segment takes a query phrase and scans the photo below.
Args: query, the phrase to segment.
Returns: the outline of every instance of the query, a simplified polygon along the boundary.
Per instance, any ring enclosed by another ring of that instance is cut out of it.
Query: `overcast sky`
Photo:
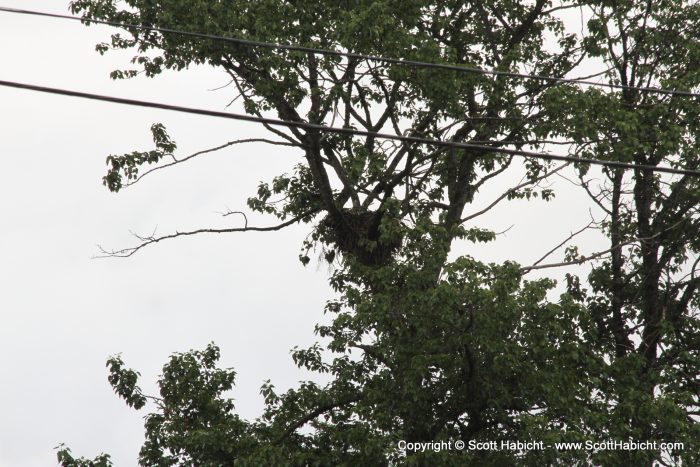
[[[255,145],[234,147],[152,175],[118,194],[110,193],[101,183],[107,155],[151,149],[150,124],[162,121],[177,144],[180,157],[234,139],[266,134],[253,124],[94,102],[0,87],[0,159],[3,181],[0,185],[0,405],[0,466],[56,465],[54,446],[64,441],[79,456],[110,452],[117,466],[135,465],[143,433],[142,412],[135,412],[114,395],[106,379],[105,359],[120,351],[127,365],[142,372],[142,388],[154,394],[156,378],[170,353],[202,348],[212,340],[222,348],[222,367],[234,367],[238,374],[234,396],[239,414],[249,419],[259,415],[262,405],[258,387],[269,377],[281,390],[307,376],[293,366],[289,349],[314,343],[313,325],[323,319],[323,304],[332,295],[326,284],[328,270],[314,261],[304,269],[296,258],[308,228],[295,226],[282,232],[234,234],[183,238],[154,245],[127,259],[90,259],[99,252],[97,243],[109,249],[134,245],[130,231],[146,234],[211,226],[240,226],[240,218],[219,216],[218,211],[242,209],[259,182],[290,169],[301,158],[298,152],[284,148]],[[126,81],[110,81],[109,71],[128,65],[129,53],[96,54],[93,45],[108,39],[110,27],[85,27],[73,22],[0,13],[1,79],[223,111],[233,94],[229,89],[210,91],[228,82],[223,72],[204,68]],[[483,218],[483,225],[499,231],[515,225],[493,245],[485,247],[462,246],[458,249],[490,262],[516,259],[527,265],[588,221],[588,208],[580,193],[554,181],[562,193],[551,203],[509,203]],[[68,2],[1,0],[2,6],[66,13]],[[486,190],[481,198],[486,205],[506,184]],[[250,224],[272,225],[276,219],[252,216]]]

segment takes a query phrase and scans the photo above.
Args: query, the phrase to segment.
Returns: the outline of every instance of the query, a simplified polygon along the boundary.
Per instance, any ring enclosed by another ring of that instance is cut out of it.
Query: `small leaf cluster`
[[[165,156],[172,156],[177,146],[175,142],[171,140],[164,126],[160,123],[156,123],[151,126],[151,132],[156,149],[144,152],[140,151],[134,151],[130,153],[119,156],[111,155],[107,157],[106,162],[109,167],[107,175],[103,177],[103,183],[111,192],[118,192],[123,186],[125,178],[129,182],[135,181],[139,175],[139,168],[145,164],[156,164],[162,160]]]

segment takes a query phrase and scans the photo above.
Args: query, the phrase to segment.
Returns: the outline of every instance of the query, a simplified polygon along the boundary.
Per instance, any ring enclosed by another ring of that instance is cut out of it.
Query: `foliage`
[[[120,156],[111,155],[107,157],[107,164],[111,166],[103,180],[104,185],[114,192],[118,192],[123,186],[123,177],[129,181],[133,181],[137,179],[139,172],[139,167],[145,164],[155,164],[161,161],[163,157],[173,154],[177,146],[170,138],[162,124],[153,124],[151,128],[153,139],[156,149],[144,152],[140,151],[135,151],[131,153]]]
[[[579,165],[574,176],[606,218],[597,225],[611,247],[597,255],[587,278],[566,274],[564,291],[553,301],[554,280],[525,280],[528,270],[514,263],[485,264],[467,256],[450,256],[455,243],[495,241],[494,231],[470,223],[484,211],[468,212],[486,184],[502,184],[502,172],[521,170],[525,179],[489,206],[511,199],[549,200],[557,193],[538,184],[554,171],[551,164],[529,158],[522,166],[487,147],[540,148],[551,142],[569,145],[572,153],[599,159],[698,169],[698,100],[631,89],[598,90],[506,75],[472,74],[229,43],[125,26],[128,36],[116,34],[97,50],[135,49],[134,68],[115,72],[112,77],[156,76],[166,69],[181,70],[193,64],[208,64],[228,74],[249,115],[275,115],[280,119],[478,144],[488,148],[459,150],[291,128],[284,131],[267,127],[274,136],[304,154],[305,162],[265,184],[247,202],[251,210],[311,225],[300,259],[306,265],[312,248],[321,248],[327,260],[337,266],[329,279],[338,296],[325,307],[334,322],[315,328],[324,345],[293,351],[296,365],[333,376],[325,387],[310,381],[279,395],[270,383],[261,388],[267,408],[257,421],[241,421],[225,393],[234,386],[234,372],[217,368],[218,347],[174,355],[164,368],[154,411],[146,416],[146,440],[139,457],[142,465],[587,465],[650,465],[655,462],[695,465],[700,461],[698,298],[698,178],[662,177],[647,169],[604,169],[600,183],[589,166]],[[606,66],[600,76],[614,85],[692,90],[700,87],[700,6],[684,1],[601,0],[553,5],[549,0],[423,1],[355,1],[335,2],[132,0],[76,0],[70,7],[85,18],[328,49],[553,76],[570,76],[586,60]],[[157,164],[177,148],[161,125],[153,125],[155,150],[110,157],[105,184],[115,192],[145,164]],[[547,449],[523,451],[485,450],[402,452],[399,442],[543,440]],[[555,451],[553,442],[606,440],[683,441],[684,451]],[[137,410],[147,405],[134,373],[117,357],[109,360],[110,382],[119,396]],[[587,23],[570,29],[557,15],[571,8],[585,8]],[[61,465],[109,465],[109,457],[74,460],[65,447],[58,452]],[[563,264],[586,261],[571,244]]]

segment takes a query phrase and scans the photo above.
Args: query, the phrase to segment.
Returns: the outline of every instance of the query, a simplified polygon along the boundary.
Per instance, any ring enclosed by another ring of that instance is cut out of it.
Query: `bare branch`
[[[571,182],[582,187],[593,201],[605,212],[609,215],[612,215],[612,211],[604,205],[598,197],[603,193],[602,189],[597,196],[593,194],[588,185],[591,180],[585,181],[582,174],[579,174],[579,178],[581,182],[580,186],[574,182]]]
[[[248,226],[248,221],[247,217],[245,213],[241,211],[230,211],[230,210],[222,214],[223,218],[224,217],[234,214],[238,214],[243,216],[245,224],[244,223],[244,228],[247,228]]]
[[[500,196],[485,208],[460,220],[460,224],[479,216],[490,210],[506,198],[512,193],[522,188],[539,182],[569,165],[571,163],[565,163],[541,176],[531,180],[529,180],[507,190]]]
[[[536,266],[557,250],[563,246],[576,236],[580,234],[589,228],[597,222],[591,217],[591,221],[585,226],[579,230],[570,234],[566,239],[550,250],[533,264],[532,266]]]
[[[648,237],[637,237],[620,243],[606,250],[600,251],[584,257],[581,257],[575,260],[556,263],[545,264],[539,265],[535,264],[530,266],[520,268],[522,273],[527,273],[533,270],[566,266],[575,265],[579,265],[592,260],[599,258],[627,245],[628,245],[638,242],[642,242],[651,240],[659,236],[665,232],[678,226],[683,220],[675,223],[662,231]]]
[[[523,273],[527,273],[533,270],[566,266],[575,265],[579,265],[591,260],[604,256],[615,250],[637,241],[636,238],[614,246],[611,248],[603,251],[597,252],[585,257],[582,257],[576,260],[557,263],[553,263],[523,267],[519,270]]]
[[[207,90],[211,92],[220,90],[225,88],[229,86],[234,83],[234,80],[232,79],[227,83],[226,84]]]
[[[147,175],[155,171],[179,164],[201,155],[218,151],[237,144],[261,142],[274,145],[291,146],[295,146],[294,144],[286,142],[270,140],[263,138],[251,138],[247,139],[243,139],[231,141],[216,147],[196,152],[182,159],[174,159],[174,161],[153,168],[146,171],[132,181],[123,185],[126,187],[133,185]]]
[[[499,232],[495,232],[494,235],[498,236],[506,233],[512,229],[515,225],[516,224],[511,224],[509,227]]]
[[[212,229],[200,229],[191,231],[179,232],[158,237],[152,235],[144,237],[134,234],[142,243],[139,246],[110,251],[104,250],[99,244],[98,247],[102,254],[94,257],[95,258],[120,257],[129,257],[145,247],[158,242],[183,236],[188,236],[206,233],[217,233],[215,234],[227,233],[253,231],[277,231],[289,226],[317,212],[318,211],[310,211],[275,226],[261,227],[248,227],[246,218],[246,226],[238,228]]]

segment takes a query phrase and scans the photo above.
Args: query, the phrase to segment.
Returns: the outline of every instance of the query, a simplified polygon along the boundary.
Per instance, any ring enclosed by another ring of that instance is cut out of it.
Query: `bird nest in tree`
[[[345,255],[349,255],[366,266],[379,266],[388,264],[401,245],[400,235],[392,236],[390,240],[384,238],[380,239],[380,228],[385,212],[377,211],[349,209],[341,209],[339,215],[327,215],[321,222],[319,226],[323,240],[331,246],[336,248]]]

